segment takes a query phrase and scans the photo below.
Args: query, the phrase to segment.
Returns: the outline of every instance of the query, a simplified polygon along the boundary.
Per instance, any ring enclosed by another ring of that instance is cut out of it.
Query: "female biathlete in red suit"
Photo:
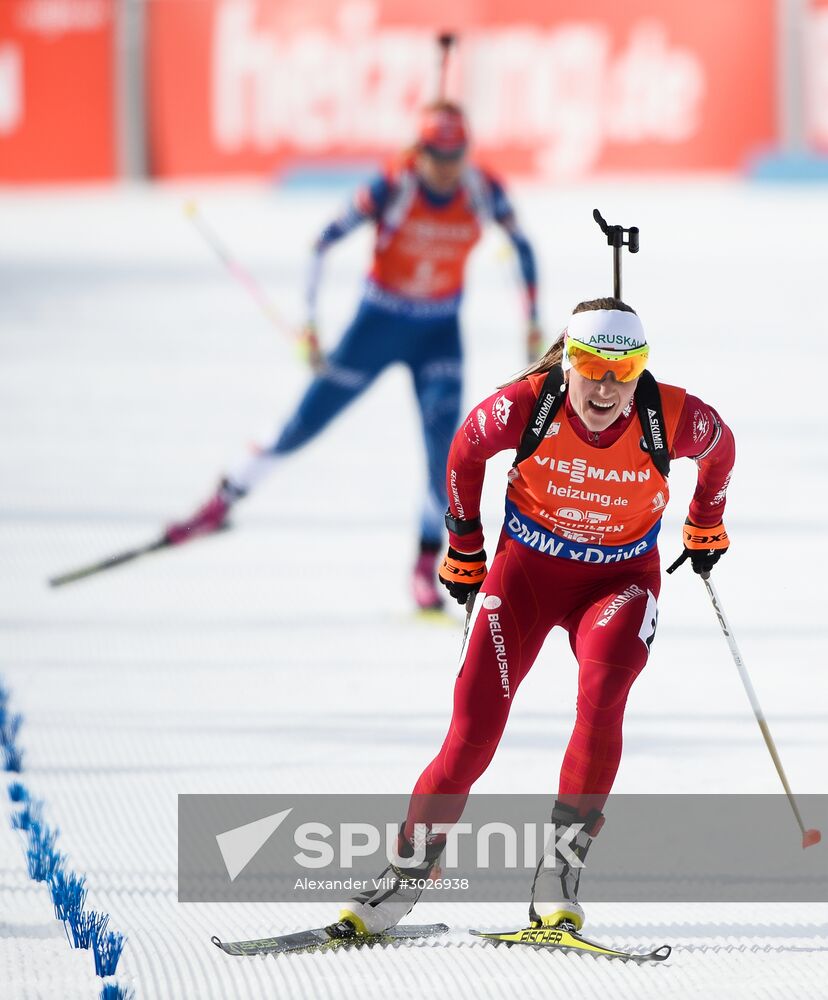
[[[656,627],[660,569],[656,541],[670,489],[647,449],[634,395],[649,355],[643,327],[636,313],[617,298],[580,303],[561,338],[534,367],[475,407],[452,441],[447,472],[450,546],[440,571],[441,580],[460,603],[477,594],[455,688],[453,716],[443,746],[418,779],[398,846],[399,857],[414,856],[415,823],[427,831],[435,796],[453,795],[460,804],[493,758],[519,687],[553,626],[565,628],[580,669],[575,726],[564,756],[552,822],[558,825],[582,824],[571,846],[582,861],[603,820],[601,809],[613,783],[621,757],[624,706],[632,684],[646,664]],[[698,479],[684,531],[684,543],[695,572],[708,571],[729,546],[722,519],[734,453],[733,435],[713,408],[679,387],[658,384],[669,457],[695,459]],[[534,451],[510,471],[504,526],[488,573],[479,506],[486,461],[500,451],[519,448],[548,372],[562,361],[566,380],[564,400]],[[539,864],[531,894],[530,919],[535,923],[582,925],[584,916],[576,897],[580,867],[571,867],[559,855],[557,869]],[[405,878],[413,869],[392,866],[393,886],[352,899],[342,914],[363,934],[398,923],[422,892]],[[424,861],[413,871],[426,874],[442,852],[444,837],[426,836]],[[461,804],[450,818],[443,809],[439,822],[458,820]]]

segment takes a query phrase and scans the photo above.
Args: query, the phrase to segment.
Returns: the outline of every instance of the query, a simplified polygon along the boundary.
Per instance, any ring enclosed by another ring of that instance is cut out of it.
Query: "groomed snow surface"
[[[276,934],[333,919],[336,907],[316,905],[184,905],[176,902],[176,795],[186,792],[407,792],[444,737],[462,627],[415,620],[408,592],[424,466],[411,390],[404,371],[392,371],[311,446],[281,466],[236,512],[236,530],[52,591],[46,577],[153,538],[167,520],[191,512],[250,441],[267,439],[290,413],[308,378],[287,343],[210,252],[182,212],[191,197],[292,323],[301,317],[304,265],[310,244],[345,192],[290,192],[253,185],[15,192],[0,193],[0,495],[2,676],[23,723],[24,782],[45,807],[72,868],[88,876],[90,906],[111,914],[111,926],[129,936],[117,974],[140,998],[333,997],[441,997],[818,998],[828,975],[828,905],[593,904],[587,912],[590,935],[621,948],[675,947],[665,966],[649,967],[477,944],[466,930],[520,925],[525,905],[421,903],[414,919],[452,924],[448,938],[406,949],[245,961],[222,955],[209,941]],[[590,217],[596,205],[610,221],[641,226],[642,253],[625,261],[625,293],[651,332],[653,370],[716,405],[736,431],[739,455],[726,518],[733,546],[715,576],[794,789],[826,793],[826,625],[822,581],[828,550],[824,519],[826,482],[825,191],[672,180],[517,191],[515,201],[540,254],[543,322],[551,336],[577,301],[610,292],[610,254]],[[776,775],[701,583],[685,571],[666,581],[652,659],[630,696],[617,792],[778,792]],[[93,998],[101,991],[89,953],[70,950],[43,886],[30,882],[4,790],[0,825],[0,993],[5,998]],[[576,668],[560,632],[552,635],[518,696],[503,744],[477,791],[552,792],[573,718]],[[468,357],[467,408],[520,367],[522,331],[514,262],[496,232],[475,252],[463,316]],[[334,344],[356,303],[370,242],[364,231],[330,253],[322,302],[322,340]],[[665,559],[676,556],[695,467],[677,462],[661,541]],[[500,523],[506,456],[488,476],[483,517],[492,544]],[[800,851],[794,822],[781,851]]]

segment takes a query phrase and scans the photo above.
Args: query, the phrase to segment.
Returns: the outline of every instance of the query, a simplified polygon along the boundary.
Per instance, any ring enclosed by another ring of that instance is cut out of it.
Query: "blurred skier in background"
[[[420,411],[428,472],[419,530],[419,552],[412,574],[413,597],[419,609],[439,609],[443,603],[436,585],[437,558],[442,546],[443,516],[447,506],[445,472],[450,442],[459,422],[462,391],[462,351],[458,317],[462,299],[465,263],[487,220],[500,224],[515,248],[525,290],[526,350],[530,363],[541,353],[541,334],[537,323],[535,257],[501,184],[468,160],[469,132],[460,106],[441,99],[423,109],[416,145],[394,166],[360,189],[344,213],[325,228],[315,245],[307,289],[307,320],[301,342],[316,375],[294,413],[274,439],[223,477],[215,494],[191,518],[168,526],[165,539],[175,545],[222,528],[233,505],[257,486],[281,459],[311,441],[384,370],[397,361],[409,367]],[[335,243],[368,220],[376,230],[372,265],[357,312],[337,347],[327,357],[321,352],[316,325],[316,305],[323,255]]]
[[[621,761],[623,717],[628,693],[647,662],[655,634],[661,577],[657,538],[669,496],[667,476],[670,459],[691,458],[699,473],[683,531],[684,551],[670,571],[689,558],[696,574],[708,573],[730,545],[722,520],[735,450],[733,435],[715,409],[680,388],[658,382],[646,371],[649,349],[640,318],[622,301],[608,297],[578,304],[563,334],[538,363],[475,407],[453,441],[449,459],[449,546],[439,577],[459,604],[475,599],[454,692],[453,713],[444,744],[417,780],[396,849],[399,858],[413,860],[413,867],[390,864],[373,889],[348,902],[341,916],[359,934],[376,933],[397,923],[415,904],[445,845],[445,836],[429,832],[434,822],[456,824],[470,789],[493,759],[519,687],[553,626],[565,628],[580,671],[575,725],[564,755],[551,821],[560,829],[575,827],[570,849],[582,863],[603,822],[602,810]],[[579,931],[585,916],[577,897],[580,871],[555,848],[539,863],[531,890],[530,923]],[[487,460],[505,449],[517,449],[506,492],[506,515],[491,568],[487,572],[479,505]],[[478,415],[485,414],[487,433],[481,435]]]

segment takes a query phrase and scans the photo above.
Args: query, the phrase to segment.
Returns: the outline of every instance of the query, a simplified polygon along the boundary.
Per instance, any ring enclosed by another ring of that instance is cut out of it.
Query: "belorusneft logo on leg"
[[[499,612],[495,609],[500,608],[502,602],[500,598],[494,595],[484,595],[483,602],[483,608],[487,610],[487,615],[490,633],[495,652],[504,698],[510,699],[510,687],[508,661],[505,639],[503,635]]]

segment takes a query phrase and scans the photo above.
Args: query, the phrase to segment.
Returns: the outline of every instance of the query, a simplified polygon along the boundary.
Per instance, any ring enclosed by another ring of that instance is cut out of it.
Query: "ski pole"
[[[474,613],[474,609],[479,590],[473,594],[469,595],[464,606],[465,612],[465,619],[459,661],[461,666],[465,659],[471,626],[476,616]]]
[[[462,645],[464,648],[468,635],[475,601],[478,593],[476,592],[468,597],[464,607],[466,612],[464,625],[463,640]]]
[[[49,578],[48,582],[51,587],[56,588],[120,566],[149,554],[171,547],[176,544],[170,538],[166,530],[161,536],[152,542],[112,555],[74,570]],[[226,524],[215,530],[222,531],[230,530],[230,525]]]
[[[194,201],[190,201],[185,206],[185,213],[202,237],[225,267],[247,291],[256,302],[271,324],[284,335],[295,341],[298,339],[296,334],[272,304],[261,286],[251,273],[244,268],[218,236],[214,229],[207,224]]]
[[[145,555],[167,547],[171,544],[164,535],[154,542],[116,554],[75,570],[50,578],[48,582],[51,587],[59,587],[124,564]]]
[[[753,711],[802,834],[802,845],[803,849],[820,842],[822,833],[816,828],[806,829],[794,796],[790,787],[777,750],[745,665],[738,648],[733,632],[725,615],[716,590],[708,573],[701,573],[702,577],[737,668],[751,704]]]

